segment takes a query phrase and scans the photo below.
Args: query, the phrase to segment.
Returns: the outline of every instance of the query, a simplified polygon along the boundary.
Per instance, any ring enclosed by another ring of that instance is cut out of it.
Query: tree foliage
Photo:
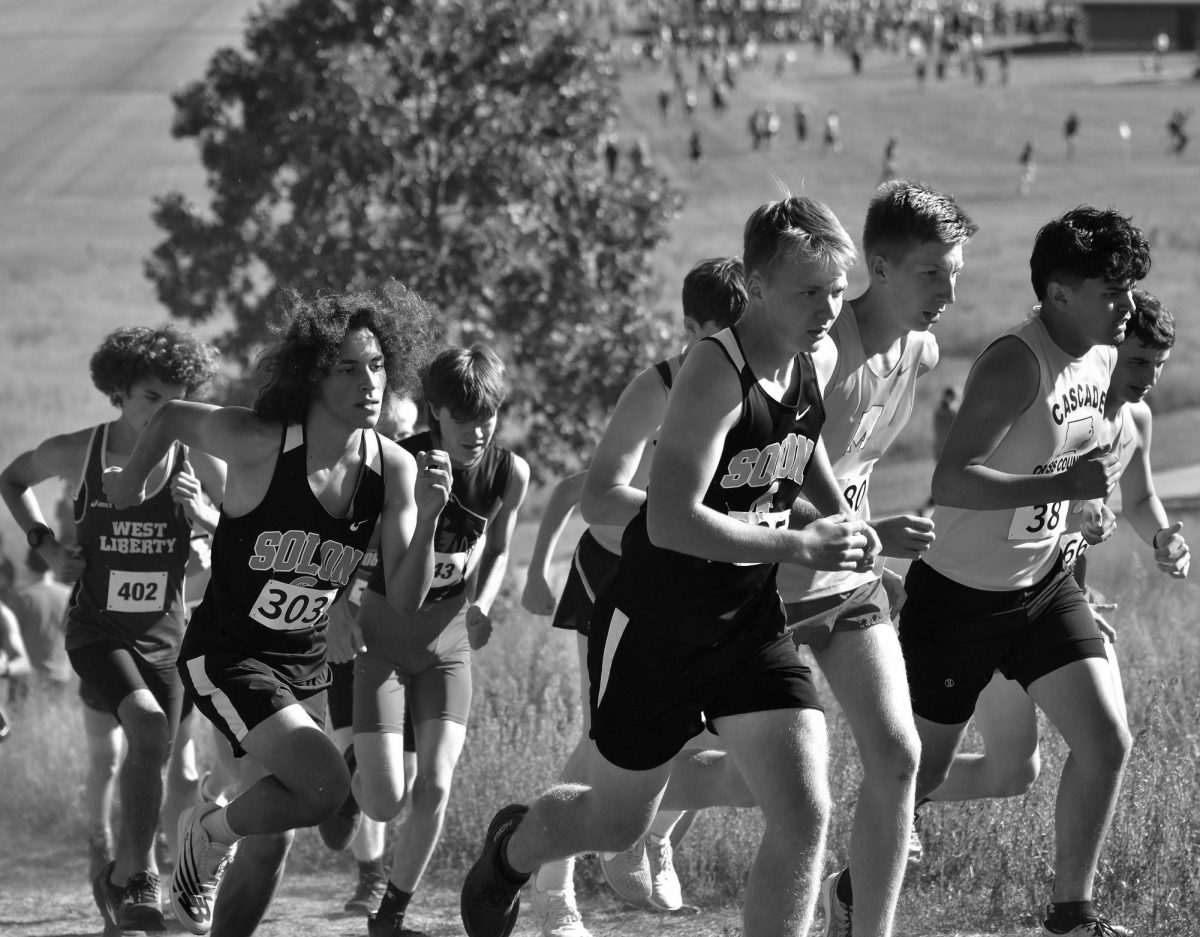
[[[170,313],[194,322],[227,312],[234,324],[220,340],[224,350],[245,364],[260,346],[286,286],[308,293],[398,280],[441,306],[448,341],[491,341],[516,374],[514,408],[539,477],[576,467],[587,455],[623,385],[664,347],[669,329],[653,309],[657,292],[648,264],[679,199],[653,167],[636,168],[610,182],[598,163],[599,142],[614,118],[617,94],[614,68],[582,14],[567,16],[557,0],[294,0],[262,7],[249,19],[243,49],[216,52],[204,77],[175,95],[174,136],[196,139],[206,173],[210,202],[201,210],[176,191],[156,200],[154,219],[166,235],[145,266]]]

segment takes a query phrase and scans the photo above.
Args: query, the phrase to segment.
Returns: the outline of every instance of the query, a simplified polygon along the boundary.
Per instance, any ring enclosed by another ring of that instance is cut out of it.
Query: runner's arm
[[[1039,367],[1031,349],[1015,337],[1006,337],[990,345],[976,361],[967,380],[960,407],[935,468],[932,483],[932,495],[937,504],[973,510],[1001,510],[1077,498],[1105,497],[1107,490],[1097,479],[1104,471],[1093,463],[1112,458],[1094,450],[1065,472],[1039,475],[1005,473],[982,464],[991,456],[1022,413],[1033,405],[1039,384]]]
[[[0,663],[5,668],[0,671],[0,677],[22,677],[28,675],[32,669],[28,654],[25,648],[16,616],[7,606],[0,602],[0,652]]]
[[[548,615],[553,612],[555,601],[548,582],[550,564],[558,542],[573,510],[580,500],[587,473],[586,469],[561,479],[555,484],[545,505],[538,527],[522,596],[522,606],[533,614]]]
[[[1177,578],[1186,577],[1189,564],[1189,548],[1180,531],[1173,528],[1165,509],[1155,490],[1150,463],[1150,451],[1152,431],[1152,415],[1149,407],[1143,404],[1133,406],[1131,413],[1138,435],[1139,443],[1120,481],[1124,514],[1140,537],[1155,550],[1160,569]]]
[[[498,512],[488,526],[476,574],[473,602],[483,613],[488,614],[500,590],[507,567],[510,547],[520,508],[527,493],[530,474],[528,463],[522,457],[514,456],[512,472]]]
[[[647,447],[651,445],[662,421],[666,405],[667,393],[655,368],[649,368],[637,375],[622,392],[595,453],[584,484],[581,505],[582,516],[590,524],[626,525],[637,513],[645,499],[645,491],[631,484]]]
[[[441,451],[421,453],[418,460],[391,441],[384,439],[385,501],[380,519],[380,558],[385,578],[387,599],[393,610],[402,614],[415,612],[424,602],[432,582],[434,545],[438,516],[448,497],[451,483],[448,457]]]

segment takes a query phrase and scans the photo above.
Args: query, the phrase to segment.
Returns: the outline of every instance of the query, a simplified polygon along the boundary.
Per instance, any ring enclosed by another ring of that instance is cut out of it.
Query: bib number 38
[[[1067,523],[1069,502],[1061,501],[1024,507],[1014,511],[1013,520],[1010,526],[1008,540],[1040,540],[1056,537],[1065,530]]]
[[[312,588],[270,579],[263,587],[250,612],[250,617],[256,622],[274,630],[300,630],[314,627],[323,620],[337,593],[336,589],[325,590]]]

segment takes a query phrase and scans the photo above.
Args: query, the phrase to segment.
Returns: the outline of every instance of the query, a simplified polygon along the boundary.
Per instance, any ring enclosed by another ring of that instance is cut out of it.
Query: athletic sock
[[[650,825],[649,832],[660,842],[667,839],[683,815],[684,811],[676,810],[659,810]]]
[[[201,825],[212,841],[219,844],[228,846],[233,844],[241,838],[229,825],[227,814],[228,807],[219,807],[218,809],[210,812],[202,818]]]
[[[1052,902],[1050,906],[1050,912],[1045,922],[1046,928],[1054,932],[1065,934],[1081,923],[1096,920],[1098,916],[1093,903],[1091,900],[1064,902]]]
[[[836,884],[836,895],[839,901],[848,906],[852,906],[853,902],[851,878],[850,868],[846,868],[842,872],[839,877]]]
[[[511,831],[498,843],[497,855],[500,874],[514,884],[522,884],[527,881],[530,876],[515,870],[509,863],[507,857],[507,849]]]
[[[547,891],[564,892],[572,882],[574,867],[574,857],[545,863],[537,869],[535,885],[538,891],[547,892]]]
[[[398,918],[402,920],[412,897],[412,893],[401,890],[395,883],[389,881],[385,892],[376,915],[377,919],[391,919]]]
[[[360,878],[368,876],[375,876],[382,879],[384,876],[384,869],[382,856],[372,860],[357,861],[357,865]]]

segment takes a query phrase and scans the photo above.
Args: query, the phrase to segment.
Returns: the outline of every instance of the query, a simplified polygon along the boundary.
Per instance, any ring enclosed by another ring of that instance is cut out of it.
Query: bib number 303
[[[250,612],[250,617],[256,622],[274,630],[300,630],[314,627],[323,620],[337,593],[336,589],[317,589],[271,579],[263,587]]]

